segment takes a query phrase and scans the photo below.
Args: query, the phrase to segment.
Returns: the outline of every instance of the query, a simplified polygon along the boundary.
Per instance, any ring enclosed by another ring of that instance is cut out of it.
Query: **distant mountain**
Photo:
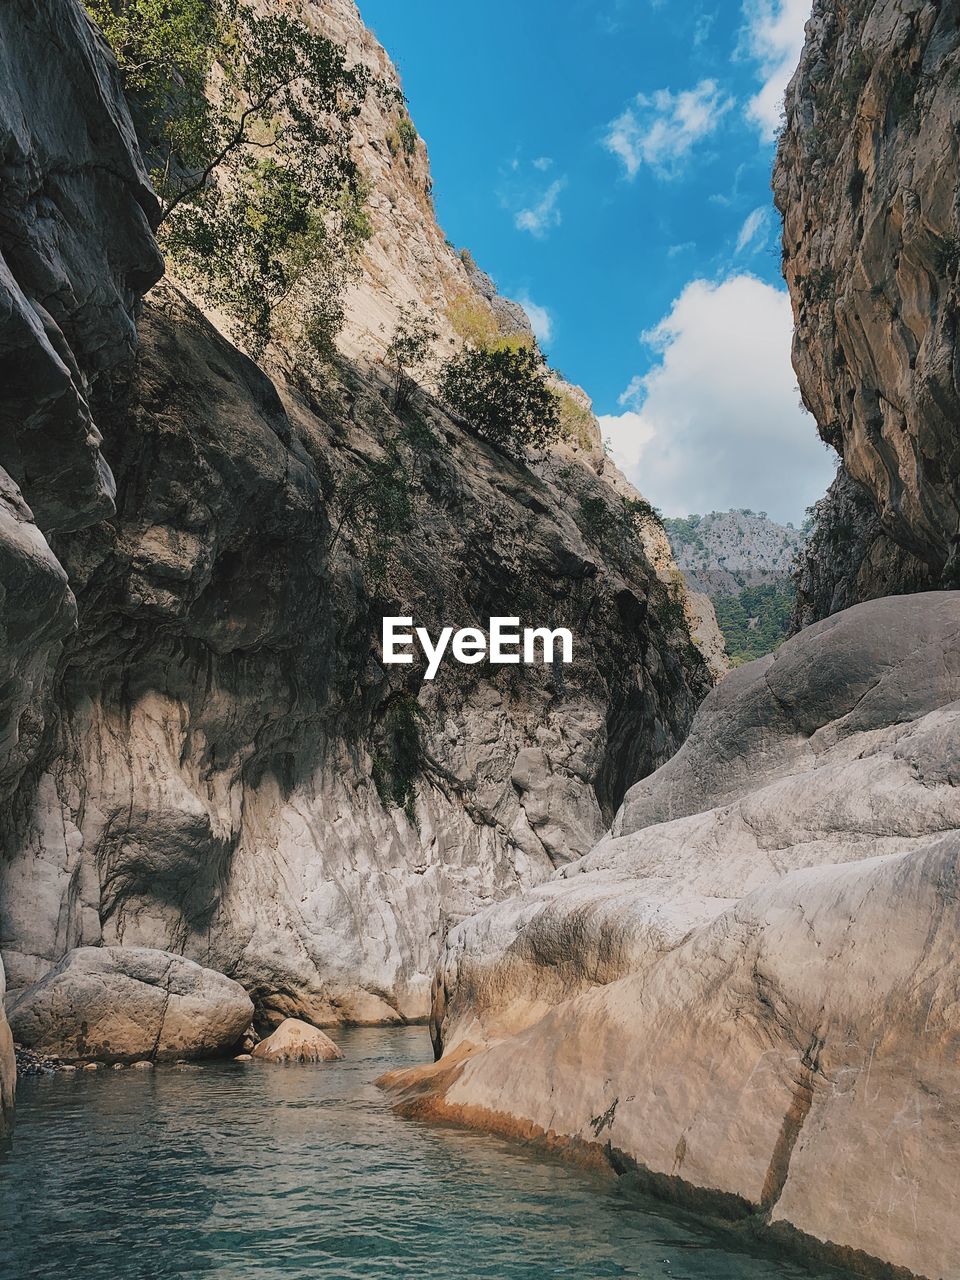
[[[806,533],[790,524],[781,525],[769,519],[765,513],[742,509],[663,520],[677,561],[690,588],[712,595],[732,595],[745,588],[783,581],[790,576],[798,553],[806,541]]]
[[[689,589],[707,594],[711,598],[732,665],[738,665],[774,650],[788,633],[795,592],[791,578],[796,561],[808,537],[808,529],[774,523],[765,514],[743,509],[663,520],[675,557]]]

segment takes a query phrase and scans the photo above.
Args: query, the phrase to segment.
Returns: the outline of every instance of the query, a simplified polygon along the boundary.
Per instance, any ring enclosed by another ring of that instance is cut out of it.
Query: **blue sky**
[[[552,364],[590,393],[616,457],[638,487],[668,514],[741,505],[796,521],[829,483],[834,463],[818,440],[813,420],[802,413],[789,358],[790,314],[779,271],[778,224],[769,185],[780,99],[798,56],[810,0],[491,0],[480,6],[438,0],[360,0],[361,12],[399,66],[412,117],[429,148],[438,218],[450,240],[469,249],[505,293],[527,304]]]

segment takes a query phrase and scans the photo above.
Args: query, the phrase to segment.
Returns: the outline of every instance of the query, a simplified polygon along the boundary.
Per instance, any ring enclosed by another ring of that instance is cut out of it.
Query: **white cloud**
[[[766,207],[758,207],[747,216],[740,230],[736,245],[736,253],[739,254],[751,245],[767,228],[770,213]]]
[[[542,345],[547,344],[551,339],[553,331],[553,318],[548,309],[535,303],[527,295],[520,295],[517,300],[527,314],[537,340]]]
[[[552,167],[553,161],[550,157],[542,156],[532,160],[533,167],[541,172],[545,172]]]
[[[723,92],[713,79],[704,79],[692,89],[676,93],[668,89],[659,90],[649,96],[642,94],[609,126],[603,145],[623,162],[627,176],[632,179],[645,163],[661,176],[672,176],[696,142],[712,133],[721,119],[734,104],[734,100]]]
[[[805,508],[822,495],[832,478],[835,463],[819,441],[812,418],[802,411],[790,359],[792,317],[788,294],[750,275],[740,274],[715,283],[700,279],[689,282],[667,316],[642,339],[654,349],[658,360],[647,374],[635,377],[621,398],[628,411],[600,418],[602,432],[611,438],[615,458],[642,493],[669,516],[737,507],[768,510],[774,519],[799,521]]]
[[[552,182],[539,201],[531,207],[520,210],[515,216],[516,229],[527,231],[539,238],[545,235],[548,230],[560,224],[561,216],[557,203],[560,195],[566,185],[566,180],[562,178]]]
[[[811,13],[812,0],[743,0],[744,25],[741,35],[741,46],[747,57],[758,63],[758,73],[763,82],[761,89],[747,104],[746,113],[749,120],[756,125],[768,141],[774,137],[779,126],[785,89],[797,66],[803,45],[805,24]]]
[[[602,438],[606,442],[615,461],[626,474],[631,475],[640,467],[642,457],[645,449],[655,434],[653,426],[639,413],[631,410],[618,415],[601,415],[598,419]]]

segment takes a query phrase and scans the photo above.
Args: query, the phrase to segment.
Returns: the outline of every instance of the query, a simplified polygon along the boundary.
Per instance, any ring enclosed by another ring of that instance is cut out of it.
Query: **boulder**
[[[319,1029],[297,1018],[288,1018],[283,1021],[276,1030],[253,1049],[251,1056],[256,1059],[277,1063],[295,1062],[300,1063],[313,1063],[339,1059],[344,1056],[337,1045]]]
[[[772,655],[735,672],[705,700],[685,747],[659,771],[630,790],[609,836],[545,884],[459,924],[448,936],[435,984],[434,1028],[441,1061],[390,1081],[407,1112],[462,1122],[609,1159],[617,1171],[632,1170],[655,1192],[750,1218],[759,1231],[773,1231],[869,1271],[877,1259],[923,1277],[954,1275],[960,1251],[960,1111],[955,1078],[960,1046],[960,969],[955,942],[960,926],[960,592],[942,592],[868,602],[806,630]]]
[[[249,1024],[254,1006],[242,986],[222,974],[171,953],[146,948],[85,947],[72,950],[55,968],[14,1002],[7,1013],[16,1040],[28,1047],[71,1061],[122,1063],[144,1058],[160,1061],[205,1057],[230,1052]]]

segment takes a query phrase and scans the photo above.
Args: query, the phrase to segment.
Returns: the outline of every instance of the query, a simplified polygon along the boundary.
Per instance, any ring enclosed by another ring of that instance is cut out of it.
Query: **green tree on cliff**
[[[372,83],[364,66],[347,66],[345,50],[287,14],[259,14],[241,0],[87,0],[87,7],[116,53],[162,207],[160,237],[179,265],[191,275],[209,301],[233,317],[249,347],[258,354],[277,333],[304,339],[316,350],[327,347],[342,318],[338,300],[358,248],[371,230],[364,211],[366,187],[349,151],[350,127]]]
[[[477,434],[509,452],[521,453],[527,448],[544,448],[557,438],[560,428],[560,402],[546,382],[544,356],[534,347],[479,349],[468,346],[447,362],[442,371],[440,390],[444,402],[467,421]]]

